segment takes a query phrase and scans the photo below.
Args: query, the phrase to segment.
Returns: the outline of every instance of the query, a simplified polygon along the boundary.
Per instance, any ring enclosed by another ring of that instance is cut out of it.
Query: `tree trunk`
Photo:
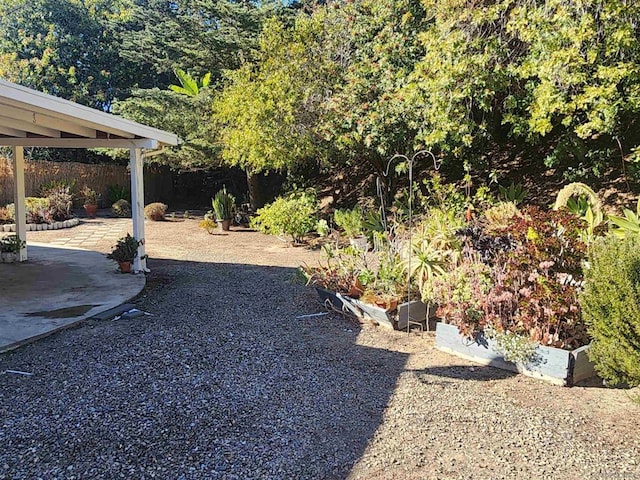
[[[246,172],[247,178],[247,182],[249,193],[249,200],[251,205],[251,209],[254,211],[273,201],[279,194],[284,180],[282,175],[275,172],[257,173],[253,173],[248,170]]]

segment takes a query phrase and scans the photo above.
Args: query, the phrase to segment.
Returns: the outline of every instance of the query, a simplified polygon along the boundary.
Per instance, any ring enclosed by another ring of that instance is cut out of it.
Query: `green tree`
[[[416,116],[416,106],[408,102],[404,90],[408,83],[415,64],[424,54],[424,50],[417,37],[426,25],[425,12],[418,0],[361,0],[345,5],[341,11],[345,20],[346,70],[343,82],[337,85],[335,93],[328,101],[328,114],[323,118],[322,129],[327,139],[335,142],[348,158],[354,161],[367,163],[374,172],[380,173],[384,171],[387,161],[396,153],[409,154],[419,147],[414,140],[417,131]]]
[[[128,87],[125,69],[118,56],[118,46],[115,39],[120,21],[128,15],[130,4],[125,0],[120,1],[94,0],[82,2],[78,0],[4,0],[0,5],[0,77],[43,91],[108,111],[113,100]]]
[[[162,0],[135,0],[130,19],[121,36],[121,56],[137,66],[136,83],[139,88],[166,88],[174,79],[174,72],[177,68],[194,72],[198,77],[210,71],[214,82],[220,78],[223,69],[237,68],[243,61],[252,59],[265,12],[272,9],[271,2],[262,2],[223,0],[181,0],[169,2]]]
[[[186,87],[162,90],[158,88],[133,90],[131,98],[114,104],[114,112],[128,118],[176,133],[184,141],[181,145],[167,149],[164,154],[154,160],[166,163],[176,168],[199,168],[219,165],[218,147],[214,143],[215,133],[212,128],[211,113],[212,92],[210,87],[204,85],[206,80],[197,81],[184,71],[177,77],[185,82]]]
[[[640,139],[635,128],[640,110],[639,42],[636,30],[640,11],[637,2],[606,0],[529,2],[522,0],[477,3],[473,6],[462,0],[424,0],[423,4],[431,21],[420,37],[425,49],[424,57],[417,63],[406,91],[411,103],[419,109],[417,140],[459,159],[482,150],[487,142],[527,141],[552,151],[546,165],[551,166],[562,160],[576,165],[594,163],[599,156],[622,150],[625,156],[637,148]]]
[[[342,48],[340,17],[334,9],[321,7],[313,15],[299,14],[291,28],[275,17],[267,21],[260,38],[260,54],[256,64],[246,64],[237,70],[227,72],[225,88],[217,95],[213,104],[214,118],[222,147],[222,158],[227,164],[240,166],[254,172],[285,169],[305,160],[326,158],[329,148],[317,129],[333,89],[340,80],[343,69],[339,54]]]

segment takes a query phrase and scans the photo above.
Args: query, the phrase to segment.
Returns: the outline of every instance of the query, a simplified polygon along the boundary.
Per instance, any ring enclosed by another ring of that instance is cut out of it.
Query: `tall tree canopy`
[[[117,40],[119,21],[129,16],[131,5],[125,0],[4,0],[0,6],[0,76],[26,86],[102,109],[109,110],[112,100],[129,89],[128,73],[129,68],[119,60]]]
[[[596,172],[622,156],[628,161],[637,161],[640,141],[637,125],[640,111],[640,4],[626,0],[549,0],[541,3],[527,0],[354,0],[301,9],[293,26],[269,24],[263,33],[263,50],[256,62],[228,75],[229,80],[213,111],[222,125],[224,158],[233,163],[245,162],[258,168],[280,166],[305,158],[323,155],[329,145],[342,151],[337,158],[367,162],[375,171],[392,155],[427,147],[454,165],[482,156],[488,147],[508,148],[529,143],[548,153],[544,161],[548,167],[562,163],[576,170]],[[340,38],[343,60],[330,78],[323,75],[319,63],[335,58],[336,47],[329,38]],[[321,85],[328,94],[310,110],[303,99]],[[304,26],[323,24],[322,34],[303,35]],[[307,66],[304,51],[314,52],[314,65]],[[298,121],[312,111],[311,122]]]
[[[220,137],[223,158],[227,163],[244,167],[255,171],[287,168],[301,161],[327,157],[328,151],[319,134],[318,127],[334,87],[342,77],[345,47],[341,19],[332,10],[322,8],[312,16],[299,15],[291,27],[275,17],[266,23],[260,39],[260,55],[256,64],[247,64],[235,71],[227,72],[226,85],[213,104],[214,118]]]
[[[223,69],[233,69],[239,67],[242,61],[252,60],[264,13],[270,10],[272,2],[257,2],[245,0],[134,0],[132,14],[122,34],[121,57],[139,66],[136,83],[139,88],[166,87],[175,80],[173,72],[178,68],[200,76],[210,72],[214,81],[220,78]]]

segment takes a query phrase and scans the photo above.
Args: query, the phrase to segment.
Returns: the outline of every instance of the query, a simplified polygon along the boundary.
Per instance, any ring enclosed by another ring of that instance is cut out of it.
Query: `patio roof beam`
[[[81,124],[83,126],[106,132],[126,138],[131,137],[138,137],[153,138],[164,144],[173,145],[180,143],[179,138],[174,134],[126,119],[109,114],[89,107],[71,102],[40,92],[35,91],[0,79],[0,103],[21,108],[27,108],[31,111],[44,114],[48,116]]]
[[[14,128],[2,126],[0,126],[0,135],[6,135],[14,137],[23,138],[27,136],[27,132],[26,131],[22,131]]]
[[[49,137],[55,137],[59,138],[61,135],[60,131],[55,129],[50,128],[24,121],[0,115],[0,126],[14,128],[28,133],[32,133]],[[0,112],[5,113],[2,109]]]
[[[41,114],[42,113],[32,112],[19,108],[6,105],[2,105],[0,110],[4,116],[8,116],[15,119],[55,130],[69,133],[83,137],[96,138],[96,133],[95,129],[84,127],[73,123],[69,121]]]

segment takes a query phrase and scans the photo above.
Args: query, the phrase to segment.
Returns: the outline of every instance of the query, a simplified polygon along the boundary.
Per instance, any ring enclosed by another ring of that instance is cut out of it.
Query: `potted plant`
[[[226,191],[226,187],[222,187],[224,188],[216,193],[212,200],[212,205],[219,228],[223,231],[229,231],[230,229],[231,221],[233,213],[233,207],[236,199]]]
[[[111,253],[107,255],[107,258],[114,260],[119,264],[120,271],[123,273],[131,273],[131,265],[138,253],[138,248],[142,243],[127,233],[125,237],[120,238],[117,242]]]
[[[362,210],[357,206],[350,210],[336,210],[334,213],[334,221],[337,226],[343,230],[351,245],[356,246],[361,249],[368,250],[368,240],[364,235],[364,219]]]
[[[16,235],[11,235],[0,239],[0,260],[4,263],[13,263],[17,260],[19,251],[26,246],[26,242],[22,240]]]
[[[85,185],[81,192],[81,195],[84,199],[84,208],[89,218],[95,218],[97,211],[98,207],[98,203],[100,199],[100,195],[96,191]]]

